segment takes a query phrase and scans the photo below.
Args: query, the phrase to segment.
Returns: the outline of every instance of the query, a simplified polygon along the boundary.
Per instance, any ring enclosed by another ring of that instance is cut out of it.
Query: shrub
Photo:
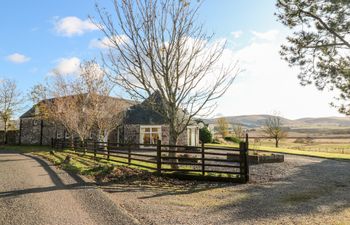
[[[224,138],[226,142],[227,141],[234,142],[235,143],[239,143],[242,141],[238,138],[233,136],[228,136]]]
[[[216,137],[214,140],[213,138],[212,144],[221,144],[221,143]]]
[[[212,141],[212,134],[207,127],[204,127],[200,129],[199,132],[199,138],[202,143],[211,143]]]
[[[313,139],[314,138],[308,137],[304,138],[300,137],[301,138],[297,138],[294,142],[295,143],[306,144],[310,144],[314,142]]]

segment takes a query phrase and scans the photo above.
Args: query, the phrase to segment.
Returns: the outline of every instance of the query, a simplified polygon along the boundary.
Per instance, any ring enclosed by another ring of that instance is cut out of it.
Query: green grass
[[[0,146],[0,153],[2,149],[3,150],[12,151],[18,153],[32,153],[47,159],[63,169],[69,171],[85,175],[97,176],[102,174],[116,166],[125,166],[136,169],[141,169],[150,172],[155,172],[157,168],[156,163],[143,162],[136,160],[131,160],[131,164],[132,163],[137,165],[128,165],[128,160],[114,156],[110,156],[110,160],[107,160],[106,155],[100,154],[96,154],[96,159],[94,158],[94,154],[90,152],[84,154],[75,152],[71,150],[67,149],[60,151],[55,151],[54,154],[51,154],[52,148],[47,146],[26,146],[22,145],[20,146]],[[212,176],[219,177],[237,178],[237,175],[226,174],[216,173],[209,173],[209,172],[205,174]],[[194,176],[202,176],[201,172],[194,172],[181,172],[182,174]],[[189,170],[193,169],[192,166],[180,165],[180,169]],[[64,159],[69,155],[71,159],[69,163],[63,163]],[[170,165],[162,164],[162,169],[171,169]],[[167,171],[162,171],[162,174],[170,174],[175,172]],[[112,160],[120,161],[116,162]],[[145,167],[150,167],[151,169]]]
[[[283,153],[297,155],[309,156],[323,158],[329,159],[333,159],[350,160],[350,154],[335,153],[327,152],[320,152],[314,151],[300,150],[285,148],[278,148],[267,146],[254,146],[254,150],[260,151],[264,151],[278,153]],[[237,144],[230,145],[228,144],[208,144],[205,146],[222,147],[238,147]]]
[[[63,169],[68,171],[85,175],[94,176],[98,176],[104,174],[105,174],[110,171],[113,167],[109,164],[88,159],[90,158],[83,157],[63,151],[64,152],[56,152],[52,155],[51,153],[46,151],[41,151],[43,152],[35,152],[34,154],[42,157],[52,162]],[[64,163],[64,160],[68,154],[71,158],[69,163]]]

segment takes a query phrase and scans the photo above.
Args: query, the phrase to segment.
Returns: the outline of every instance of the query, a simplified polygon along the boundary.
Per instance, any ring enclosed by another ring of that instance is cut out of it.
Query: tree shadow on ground
[[[65,172],[68,174],[69,178],[73,180],[73,183],[67,184],[64,183],[61,178],[52,167],[53,165],[42,159],[40,157],[27,154],[20,154],[28,159],[22,159],[27,160],[33,159],[44,169],[54,185],[47,187],[40,187],[9,191],[4,192],[0,192],[0,198],[18,196],[27,194],[36,193],[55,191],[59,190],[78,189],[96,188],[95,183],[91,182],[86,182],[78,175],[74,173],[67,171]],[[17,161],[19,160],[14,160]]]
[[[258,219],[272,219],[284,216],[309,215],[321,213],[325,213],[329,214],[341,212],[342,210],[349,209],[350,205],[350,162],[330,160],[314,160],[310,163],[297,167],[294,173],[275,182],[264,184],[248,184],[238,192],[232,191],[232,200],[211,210],[213,214],[224,211],[229,215],[226,219],[228,223],[236,221],[246,221]],[[245,197],[233,200],[234,195],[241,195]]]
[[[164,196],[183,195],[198,193],[204,191],[216,189],[229,187],[238,185],[237,183],[217,182],[192,181],[180,181],[172,182],[175,180],[171,180],[173,181],[161,182],[162,183],[157,182],[145,184],[139,184],[135,183],[127,184],[111,182],[107,183],[100,183],[99,186],[106,192],[110,193],[141,192],[146,193],[144,192],[149,192],[150,194],[146,196],[141,197],[138,199],[144,199],[155,198]]]

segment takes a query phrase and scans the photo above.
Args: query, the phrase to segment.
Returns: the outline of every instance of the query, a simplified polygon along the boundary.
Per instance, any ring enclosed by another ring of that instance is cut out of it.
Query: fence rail
[[[78,154],[82,154],[89,155],[95,159],[102,159],[131,166],[134,166],[152,171],[159,175],[165,175],[174,176],[192,179],[217,180],[227,180],[245,183],[249,181],[248,144],[242,141],[239,148],[227,147],[208,147],[203,145],[197,146],[162,145],[161,140],[152,145],[97,142],[89,140],[85,141],[72,141],[60,139],[52,139],[52,147],[58,150],[68,149],[73,151]]]

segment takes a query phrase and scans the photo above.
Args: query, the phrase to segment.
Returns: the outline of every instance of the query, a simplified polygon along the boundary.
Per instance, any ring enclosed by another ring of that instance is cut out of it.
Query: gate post
[[[202,165],[201,171],[202,169],[201,173],[202,171],[202,176],[206,175],[205,174],[205,151],[204,142],[202,142],[201,147],[201,165],[202,163],[201,167]]]
[[[242,183],[246,183],[247,178],[246,163],[246,143],[244,142],[240,142],[239,146],[240,150],[240,161],[239,159],[240,167],[240,179]]]
[[[245,167],[245,182],[249,182],[249,143],[248,139],[249,141],[248,133],[246,133],[245,151],[245,163],[244,161]]]

